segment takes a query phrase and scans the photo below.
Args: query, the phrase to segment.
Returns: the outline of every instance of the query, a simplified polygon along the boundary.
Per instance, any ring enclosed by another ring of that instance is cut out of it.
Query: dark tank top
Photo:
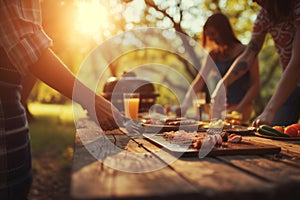
[[[245,74],[234,82],[229,86],[227,88],[227,103],[230,104],[235,104],[240,102],[243,98],[247,92],[250,87],[250,74],[248,70]],[[234,62],[235,58],[230,59],[225,61],[218,61],[217,60],[216,65],[222,78],[224,76],[232,64]]]

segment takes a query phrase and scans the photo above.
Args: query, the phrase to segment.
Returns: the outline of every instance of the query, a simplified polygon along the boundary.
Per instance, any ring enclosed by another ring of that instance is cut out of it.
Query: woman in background
[[[207,77],[212,71],[218,72],[222,78],[224,76],[236,58],[245,50],[245,46],[236,38],[229,21],[227,17],[219,11],[210,16],[207,20],[203,28],[202,47],[207,48],[208,40],[210,43],[211,49],[205,63],[192,83],[181,106],[181,115],[185,114],[192,100],[194,94],[202,90],[205,84],[204,77]],[[226,100],[227,98],[226,106],[227,112],[236,111],[243,114],[243,121],[247,121],[250,119],[252,110],[252,104],[259,91],[260,86],[258,66],[257,58],[253,64],[246,73],[232,84],[226,88]]]

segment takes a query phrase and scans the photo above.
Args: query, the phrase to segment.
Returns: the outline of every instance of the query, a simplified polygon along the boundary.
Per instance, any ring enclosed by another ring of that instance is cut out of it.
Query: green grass
[[[39,163],[43,160],[49,160],[60,168],[65,168],[70,169],[72,162],[74,144],[75,132],[75,127],[73,119],[72,109],[72,105],[53,105],[33,103],[29,105],[29,109],[34,116],[34,120],[30,121],[29,125],[30,129],[31,145],[32,147],[33,163],[36,168],[40,168]]]

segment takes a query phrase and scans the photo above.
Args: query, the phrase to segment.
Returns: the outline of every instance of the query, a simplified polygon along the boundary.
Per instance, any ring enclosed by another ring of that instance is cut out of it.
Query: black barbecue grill
[[[103,90],[103,95],[107,100],[111,101],[113,105],[117,107],[120,111],[124,111],[123,98],[123,94],[126,93],[139,93],[140,97],[139,112],[147,112],[151,106],[155,104],[156,100],[156,99],[159,95],[155,93],[155,89],[153,84],[148,80],[143,78],[137,77],[120,77],[122,78],[118,79],[115,77],[110,77],[105,84]]]

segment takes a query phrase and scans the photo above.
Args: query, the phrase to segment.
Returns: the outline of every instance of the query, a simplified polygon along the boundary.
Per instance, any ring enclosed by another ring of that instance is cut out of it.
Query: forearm
[[[182,104],[182,106],[185,110],[191,104],[193,95],[194,94],[201,91],[205,84],[205,81],[203,77],[208,77],[209,73],[213,70],[214,70],[215,64],[213,63],[215,63],[211,56],[207,56],[205,62],[205,63],[191,84],[185,96],[185,98]]]
[[[257,62],[257,57],[260,50],[262,46],[264,40],[264,36],[259,36],[261,37],[253,37],[243,53],[237,58],[228,71],[223,78],[224,85],[227,87],[238,79],[246,73],[250,68],[252,66]]]
[[[65,96],[79,103],[84,107],[87,108],[88,104],[87,102],[84,102],[84,99],[94,99],[94,92],[85,86],[80,82],[76,82],[76,89],[81,92],[76,92],[77,95],[73,95],[73,91],[74,85],[76,78],[73,74],[55,55],[50,49],[46,49],[41,56],[37,63],[31,66],[30,67],[30,71],[38,78],[54,89],[55,89]]]
[[[203,89],[204,83],[203,78],[199,76],[197,76],[195,80],[192,83],[188,90],[188,91],[185,96],[184,100],[182,104],[182,107],[185,109],[187,109],[189,105],[191,105],[193,97],[194,96],[195,96],[197,92],[201,91],[202,87]]]
[[[298,82],[299,82],[300,69],[298,66],[293,68],[288,68],[284,71],[283,75],[280,80],[274,94],[273,95],[266,106],[264,110],[268,112],[268,113],[272,113],[275,114],[278,110],[281,107],[291,94],[292,92],[295,88]]]
[[[259,84],[251,86],[246,94],[242,100],[238,105],[236,109],[238,111],[243,111],[247,106],[248,108],[249,104],[252,104],[254,99],[255,99],[258,93],[259,89]]]
[[[259,68],[258,60],[257,58],[249,71],[250,79],[249,88],[244,96],[242,100],[237,107],[238,112],[243,110],[251,105],[259,92],[260,88]]]
[[[300,61],[299,57],[300,49],[300,28],[298,25],[297,30],[293,42],[292,55],[290,60],[284,71],[282,76],[278,84],[277,88],[275,92],[268,103],[265,108],[265,111],[273,114],[277,112],[277,111],[287,99],[295,88],[297,84],[300,80]]]
[[[73,74],[55,55],[50,49],[46,49],[42,54],[37,62],[29,67],[29,70],[38,78],[54,89],[58,91],[62,94],[80,104],[83,108],[87,110],[92,120],[99,124],[100,127],[105,130],[111,130],[117,128],[123,124],[122,116],[116,108],[108,101],[101,96],[95,94],[95,92],[90,89],[77,79]]]
[[[248,56],[246,52],[245,52],[235,60],[235,61],[222,79],[225,86],[227,87],[233,83],[247,72],[255,59],[255,58],[253,55],[252,57]]]

